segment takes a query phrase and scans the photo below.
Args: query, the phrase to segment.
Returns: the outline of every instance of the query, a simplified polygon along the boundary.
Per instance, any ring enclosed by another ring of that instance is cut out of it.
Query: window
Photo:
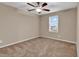
[[[50,16],[49,19],[49,31],[52,32],[58,32],[58,16]]]

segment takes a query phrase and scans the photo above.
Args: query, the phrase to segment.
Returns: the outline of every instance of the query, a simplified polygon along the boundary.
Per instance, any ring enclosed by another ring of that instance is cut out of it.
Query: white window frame
[[[58,17],[58,22],[56,27],[56,31],[55,31],[51,29],[50,28],[51,27],[49,23],[49,31],[49,32],[53,32],[57,33],[58,31],[59,20],[59,16],[57,15],[53,15]],[[51,17],[52,17],[54,16],[49,16],[49,21]]]

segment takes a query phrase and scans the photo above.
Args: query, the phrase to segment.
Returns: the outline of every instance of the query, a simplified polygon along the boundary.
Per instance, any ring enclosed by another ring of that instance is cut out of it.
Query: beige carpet
[[[24,42],[14,45],[0,49],[0,56],[3,57],[1,56],[12,57],[72,57],[76,56],[76,48],[74,44],[67,43],[65,42],[57,41],[52,39],[42,38],[38,38],[34,39]]]

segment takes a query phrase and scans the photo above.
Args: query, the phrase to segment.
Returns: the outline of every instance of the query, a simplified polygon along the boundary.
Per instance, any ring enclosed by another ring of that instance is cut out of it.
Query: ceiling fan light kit
[[[38,5],[34,5],[30,3],[26,3],[29,5],[35,8],[33,9],[27,10],[30,11],[35,11],[39,13],[39,15],[42,11],[46,11],[49,12],[50,10],[46,8],[46,9],[42,7],[44,7],[48,5],[47,3],[43,3],[41,6],[41,2],[34,2]]]
[[[41,12],[42,10],[38,8],[36,10],[37,12]]]

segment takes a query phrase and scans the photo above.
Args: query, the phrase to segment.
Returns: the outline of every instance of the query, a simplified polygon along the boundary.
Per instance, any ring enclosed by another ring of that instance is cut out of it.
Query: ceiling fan
[[[30,11],[37,11],[40,15],[41,11],[45,11],[49,12],[50,10],[46,8],[43,8],[48,5],[46,2],[44,4],[43,2],[41,6],[41,2],[36,2],[35,1],[36,5],[30,4],[32,3],[26,3],[29,5],[35,8],[33,9],[27,10]]]

